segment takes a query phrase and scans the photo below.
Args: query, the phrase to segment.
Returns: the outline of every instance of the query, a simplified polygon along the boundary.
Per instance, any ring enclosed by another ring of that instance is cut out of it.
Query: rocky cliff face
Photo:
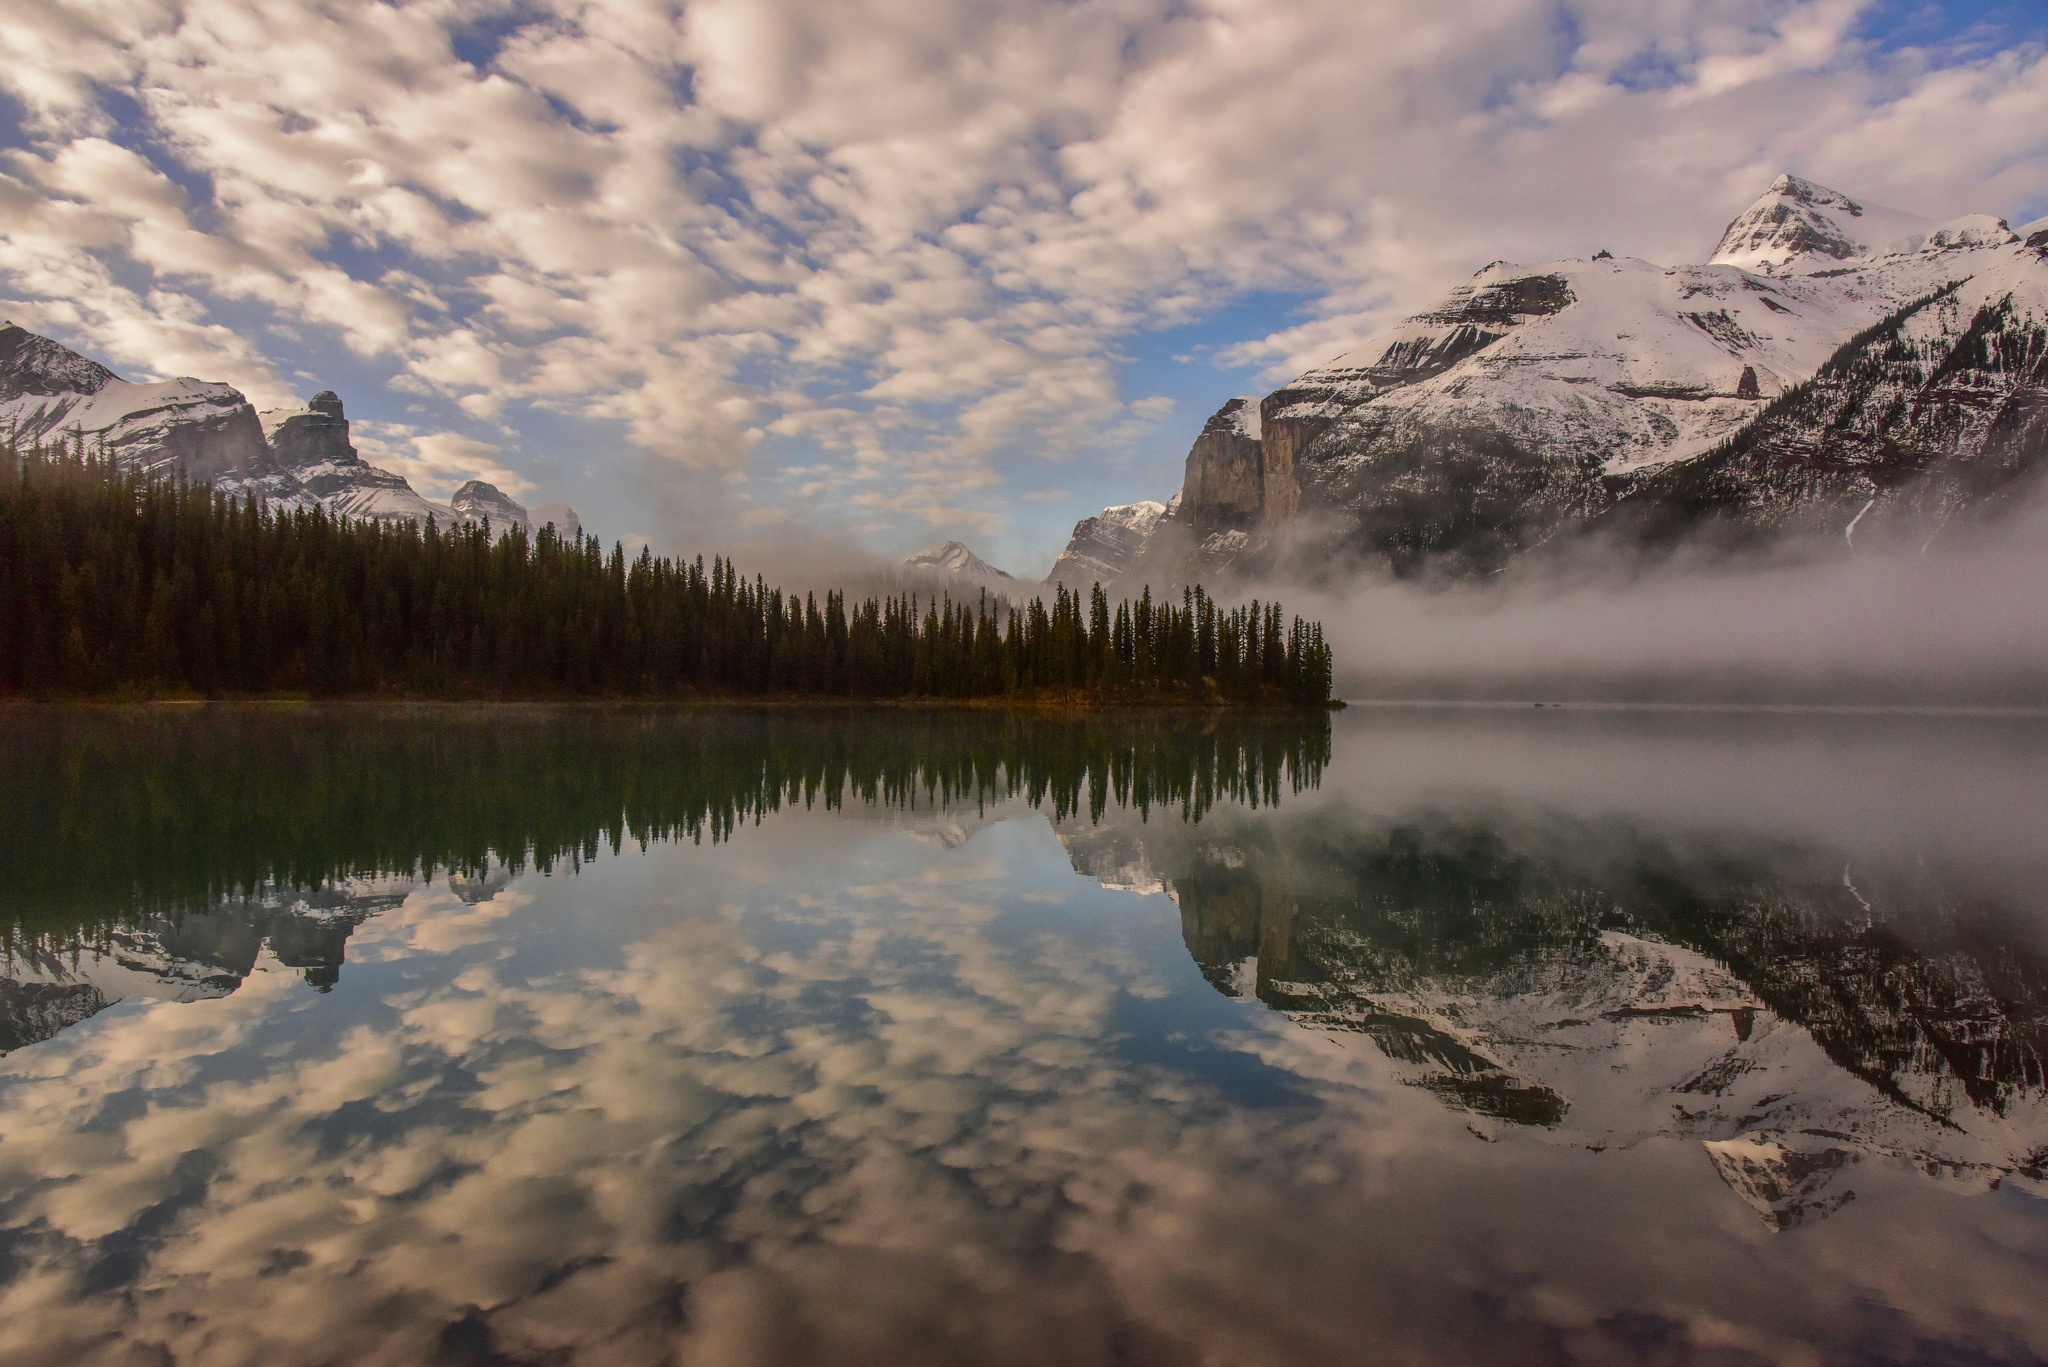
[[[446,524],[457,519],[453,509],[421,498],[403,477],[366,463],[353,445],[342,401],[333,390],[316,393],[304,409],[267,411],[260,416],[279,472],[299,487],[294,491],[277,479],[264,491],[272,500],[305,499],[349,517],[422,522],[431,516]]]
[[[1267,495],[1260,403],[1255,397],[1233,398],[1209,419],[1187,456],[1180,506],[1182,516],[1202,531],[1255,527],[1264,517]]]
[[[1760,530],[1842,529],[1874,498],[1870,523],[1940,517],[2001,499],[2041,464],[2030,348],[2048,313],[2048,236],[1979,214],[1935,225],[1784,175],[1729,225],[1708,263],[1675,267],[1607,256],[1523,266],[1494,262],[1427,311],[1263,398],[1256,428],[1222,435],[1238,401],[1211,420],[1190,453],[1183,502],[1194,530],[1176,568],[1183,577],[1233,565],[1314,577],[1342,565],[1384,566],[1398,573],[1490,574],[1531,549],[1596,525],[1612,531],[1611,508],[1626,500],[1631,522],[1667,534],[1708,507]]]

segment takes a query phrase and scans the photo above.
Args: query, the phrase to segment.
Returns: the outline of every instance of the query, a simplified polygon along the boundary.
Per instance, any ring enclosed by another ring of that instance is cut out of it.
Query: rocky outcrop
[[[267,411],[260,416],[278,472],[296,482],[303,496],[340,515],[381,520],[423,522],[432,517],[447,524],[457,518],[452,509],[422,498],[404,477],[365,462],[350,440],[350,428],[341,399],[333,390],[323,390],[313,396],[304,409]],[[286,496],[286,490],[274,487],[263,491],[274,500]]]
[[[1265,467],[1261,442],[1261,416],[1258,398],[1242,397],[1232,399],[1207,421],[1187,455],[1180,504],[1181,515],[1202,532],[1231,528],[1249,528],[1259,524],[1267,501]]]
[[[313,396],[302,410],[268,410],[261,416],[265,435],[279,464],[290,469],[306,469],[324,464],[343,465],[360,463],[360,459],[350,440],[350,430],[341,399],[333,390],[323,390]]]

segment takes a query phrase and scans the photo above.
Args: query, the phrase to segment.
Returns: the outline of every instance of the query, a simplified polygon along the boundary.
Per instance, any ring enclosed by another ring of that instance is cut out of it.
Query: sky
[[[531,505],[566,499],[600,537],[672,552],[838,546],[895,556],[953,537],[1013,572],[1043,575],[1078,517],[1176,490],[1188,443],[1213,409],[1350,349],[1493,259],[1537,261],[1606,250],[1668,263],[1704,259],[1724,226],[1782,170],[1934,219],[1980,210],[2023,223],[2048,213],[2048,6],[1899,0],[417,0],[0,0],[0,313],[140,378],[186,375],[235,383],[263,408],[337,389],[365,454],[435,497],[482,477]]]

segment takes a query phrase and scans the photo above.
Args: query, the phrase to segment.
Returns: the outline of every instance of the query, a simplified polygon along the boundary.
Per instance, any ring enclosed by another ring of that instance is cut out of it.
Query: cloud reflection
[[[0,1067],[0,1213],[11,1272],[0,1294],[0,1357],[8,1361],[768,1363],[1853,1361],[2036,1358],[2048,1350],[2037,1279],[2048,1236],[2037,1199],[2007,1190],[1960,1195],[1880,1157],[1861,1164],[1853,1201],[1828,1220],[1776,1236],[1734,1199],[1700,1145],[1649,1135],[1624,1152],[1480,1138],[1363,1035],[1319,1033],[1213,991],[1183,947],[1183,908],[1144,887],[1179,877],[1172,841],[1251,853],[1299,813],[1155,822],[1112,851],[1126,891],[1076,876],[1056,832],[1019,798],[969,810],[884,822],[791,808],[719,847],[677,843],[483,885],[422,884],[355,931],[348,978],[324,996],[265,954],[233,995],[186,1004],[127,1001]],[[1295,1080],[1299,1105],[1239,1107],[1198,1067],[1161,1062],[1130,1037],[1130,1001],[1154,1003],[1189,1048],[1232,1051]]]

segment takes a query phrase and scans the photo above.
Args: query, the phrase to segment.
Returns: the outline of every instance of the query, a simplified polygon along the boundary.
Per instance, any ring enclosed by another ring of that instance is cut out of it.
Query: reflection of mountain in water
[[[0,948],[0,1053],[36,1043],[128,997],[186,1002],[226,996],[236,990],[265,953],[282,967],[299,970],[309,984],[324,992],[338,980],[349,935],[369,916],[400,903],[413,884],[410,879],[359,879],[312,891],[269,888],[254,895],[225,898],[212,907],[144,916],[131,921],[18,938]]]
[[[1067,837],[1076,868],[1122,880],[1133,863],[1157,869],[1181,910],[1185,943],[1207,979],[1226,995],[1253,996],[1310,1028],[1364,1034],[1415,1084],[1470,1114],[1472,1129],[1489,1138],[1515,1126],[1598,1148],[1658,1135],[1697,1138],[1729,1184],[1778,1229],[1820,1217],[1850,1198],[1846,1177],[1866,1157],[1894,1156],[1972,1183],[2048,1179],[2048,1108],[2042,1067],[2048,1052],[2048,961],[2016,947],[2006,907],[1962,882],[1920,870],[1852,875],[1811,851],[1763,850],[1695,856],[1647,841],[1592,843],[1584,832],[1549,831],[1520,843],[1487,827],[1432,823],[1360,831],[1327,822],[1272,824],[1228,821]]]

